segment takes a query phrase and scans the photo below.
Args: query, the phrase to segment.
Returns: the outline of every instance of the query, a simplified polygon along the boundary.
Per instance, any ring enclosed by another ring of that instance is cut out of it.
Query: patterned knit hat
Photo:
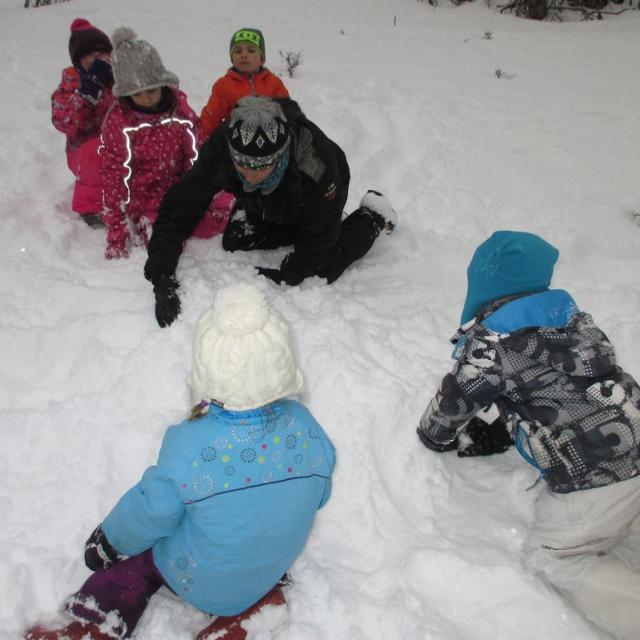
[[[256,170],[273,165],[286,151],[290,142],[289,128],[284,114],[280,105],[267,97],[249,96],[240,99],[231,115],[227,129],[227,138],[230,151],[233,161],[241,166]]]
[[[488,303],[510,295],[540,291],[549,288],[554,267],[559,255],[557,249],[535,234],[513,231],[496,231],[477,248],[467,270],[468,286],[464,308],[461,317],[461,324],[465,324],[474,317],[479,308]]]
[[[107,35],[103,32],[95,27],[88,20],[81,18],[76,18],[71,24],[70,29],[71,33],[69,41],[69,53],[73,66],[79,66],[81,58],[86,55],[95,51],[111,53],[113,47]]]
[[[112,38],[114,49],[112,63],[115,80],[113,92],[116,97],[130,96],[141,91],[149,90],[164,86],[178,88],[179,78],[165,68],[157,51],[149,42],[137,38],[136,34],[132,29],[125,27],[120,27],[113,33]]]
[[[199,318],[194,337],[192,367],[188,379],[189,386],[204,400],[214,400],[222,404],[226,410],[241,411],[261,407],[281,398],[301,392],[303,385],[303,378],[295,363],[288,326],[282,317],[268,302],[264,294],[251,284],[237,284],[219,291],[213,306]]]
[[[229,51],[231,60],[233,61],[231,54],[235,45],[242,43],[247,43],[256,47],[260,53],[263,62],[266,60],[264,36],[260,30],[253,28],[242,28],[234,33],[231,39]]]

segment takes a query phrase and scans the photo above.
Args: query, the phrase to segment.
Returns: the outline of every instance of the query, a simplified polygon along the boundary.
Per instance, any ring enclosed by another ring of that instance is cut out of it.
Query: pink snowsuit
[[[186,95],[181,91],[173,89],[175,104],[169,111],[151,114],[132,109],[123,98],[115,103],[104,121],[99,152],[104,203],[102,218],[112,228],[122,225],[129,218],[137,238],[147,245],[150,232],[150,225],[156,220],[160,203],[167,189],[191,167],[197,157],[197,150],[204,139],[199,118],[188,104]],[[214,200],[208,212],[192,234],[197,237],[209,238],[223,231],[230,213]]]
[[[52,124],[60,131],[66,135],[66,144],[67,164],[76,178],[71,210],[79,214],[98,213],[102,212],[102,195],[98,156],[97,151],[102,122],[114,99],[110,89],[103,89],[95,105],[77,92],[80,86],[79,74],[73,66],[63,70],[61,83],[51,97],[52,113]]]

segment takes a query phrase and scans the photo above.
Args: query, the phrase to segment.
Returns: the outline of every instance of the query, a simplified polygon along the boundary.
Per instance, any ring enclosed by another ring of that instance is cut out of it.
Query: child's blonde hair
[[[189,413],[188,420],[190,421],[194,421],[203,417],[208,414],[210,403],[203,400],[197,404],[192,407]]]

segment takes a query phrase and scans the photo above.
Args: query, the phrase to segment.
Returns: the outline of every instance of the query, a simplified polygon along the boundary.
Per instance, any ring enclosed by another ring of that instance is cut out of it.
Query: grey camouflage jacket
[[[437,445],[452,442],[470,418],[493,402],[514,436],[520,453],[539,469],[553,491],[562,493],[608,485],[640,474],[640,388],[634,379],[617,366],[613,347],[603,332],[595,325],[591,316],[578,310],[570,295],[561,289],[497,301],[481,310],[472,326],[460,331],[452,340],[456,345],[453,356],[456,361],[452,372],[445,376],[437,393],[428,406],[420,422],[421,433]]]

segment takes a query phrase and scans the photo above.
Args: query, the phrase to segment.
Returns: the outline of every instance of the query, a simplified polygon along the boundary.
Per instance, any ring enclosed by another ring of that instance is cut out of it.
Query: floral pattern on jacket
[[[232,67],[227,71],[226,75],[218,79],[213,85],[210,97],[201,114],[202,124],[206,138],[225,121],[229,118],[231,112],[240,98],[247,96],[288,97],[289,93],[281,80],[265,68],[253,74],[247,74],[239,72]]]
[[[77,70],[73,67],[69,67],[63,70],[61,83],[52,95],[51,99],[52,111],[52,124],[67,137],[67,150],[77,148],[87,140],[99,136],[103,121],[114,100],[111,90],[107,88],[103,89],[96,104],[79,94],[80,78]]]
[[[162,113],[151,114],[131,109],[124,100],[116,102],[104,121],[101,138],[100,157],[104,205],[103,218],[108,225],[120,224],[127,216],[136,224],[143,215],[151,223],[156,219],[158,207],[166,190],[190,168],[197,156],[197,150],[203,140],[199,119],[188,103],[186,95],[179,90],[174,92],[175,102],[171,109]]]
[[[300,554],[313,525],[316,511],[324,506],[331,494],[331,477],[335,464],[335,450],[327,435],[308,410],[296,401],[284,399],[256,409],[234,412],[211,405],[206,416],[170,427],[165,434],[157,463],[146,470],[140,481],[124,495],[103,522],[103,530],[109,542],[122,554],[136,555],[151,547],[155,565],[170,588],[187,602],[203,611],[228,616],[243,612],[272,588]]]

